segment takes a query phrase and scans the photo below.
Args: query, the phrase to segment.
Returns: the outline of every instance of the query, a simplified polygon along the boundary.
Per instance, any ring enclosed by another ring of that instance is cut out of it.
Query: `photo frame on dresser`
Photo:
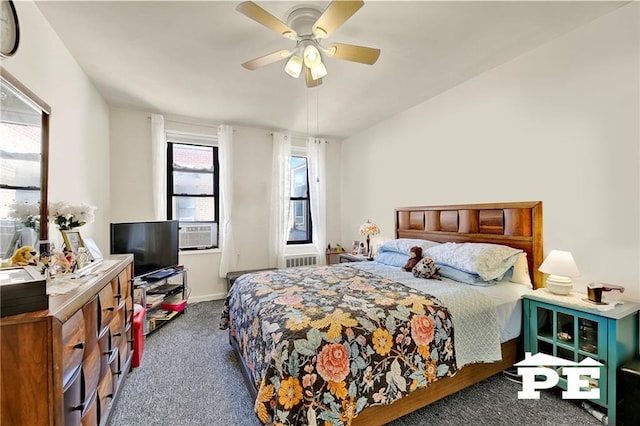
[[[83,240],[87,249],[92,262],[102,262],[103,258],[103,254],[102,253],[95,242],[92,238],[84,238]]]
[[[360,245],[360,241],[356,240],[354,240],[352,246],[351,254],[357,255],[358,253],[359,255]]]
[[[85,247],[84,241],[79,231],[71,230],[61,230],[61,232],[66,250],[72,252],[74,256],[77,256],[80,247]]]

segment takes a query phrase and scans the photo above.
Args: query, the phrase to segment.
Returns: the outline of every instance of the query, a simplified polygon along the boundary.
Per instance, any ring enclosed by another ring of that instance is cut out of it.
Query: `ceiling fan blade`
[[[312,88],[318,86],[322,84],[322,79],[313,80],[311,73],[311,71],[308,67],[304,66],[304,75],[307,88]]]
[[[242,64],[243,67],[250,70],[254,70],[260,67],[279,61],[288,57],[291,52],[283,49],[254,59],[246,62]]]
[[[350,1],[334,0],[327,8],[314,24],[312,28],[313,35],[320,39],[327,38],[334,30],[340,26],[365,4],[363,1]]]
[[[372,65],[376,62],[380,54],[380,49],[372,48],[361,46],[337,43],[333,43],[328,46],[327,53],[330,57]]]
[[[298,35],[294,30],[252,1],[247,1],[239,4],[236,8],[237,11],[270,29],[288,38],[294,39]]]

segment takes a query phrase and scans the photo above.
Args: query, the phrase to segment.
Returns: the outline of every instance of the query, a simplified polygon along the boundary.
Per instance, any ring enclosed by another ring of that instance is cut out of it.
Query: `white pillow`
[[[524,252],[518,255],[515,262],[513,266],[513,273],[510,281],[516,283],[522,284],[532,288],[532,284],[529,272],[528,264],[527,259],[527,254]]]
[[[488,281],[501,278],[514,264],[518,254],[522,253],[522,250],[512,248],[504,245],[483,243],[445,243],[430,248],[423,254],[432,257],[437,264],[442,264],[448,266],[470,273],[478,274],[483,280]]]
[[[428,248],[441,244],[436,242],[428,240],[416,239],[401,238],[384,242],[378,249],[379,252],[395,252],[409,255],[411,247],[417,246],[422,248],[423,254]]]

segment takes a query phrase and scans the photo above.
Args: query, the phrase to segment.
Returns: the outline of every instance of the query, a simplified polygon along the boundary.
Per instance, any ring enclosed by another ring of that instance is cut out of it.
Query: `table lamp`
[[[368,220],[361,225],[359,230],[360,234],[366,236],[367,250],[367,257],[371,257],[370,242],[370,236],[380,233],[379,227],[375,224]]]
[[[546,286],[549,291],[556,294],[565,295],[569,294],[572,289],[572,281],[571,277],[575,277],[581,275],[571,253],[567,251],[552,250],[540,266],[539,271],[549,275],[546,282]]]

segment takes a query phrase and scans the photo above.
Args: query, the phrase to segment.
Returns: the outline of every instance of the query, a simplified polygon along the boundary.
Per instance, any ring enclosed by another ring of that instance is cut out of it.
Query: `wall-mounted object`
[[[19,21],[13,1],[9,0],[1,0],[0,9],[0,20],[2,23],[0,26],[0,57],[8,57],[13,55],[17,51],[20,39]]]

